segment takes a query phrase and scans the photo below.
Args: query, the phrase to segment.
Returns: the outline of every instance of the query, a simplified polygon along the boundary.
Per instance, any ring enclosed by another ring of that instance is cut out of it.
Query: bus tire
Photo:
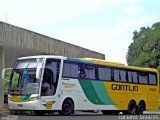
[[[74,114],[74,103],[72,99],[68,98],[64,100],[62,104],[62,109],[63,110],[59,111],[59,115],[66,115],[67,116],[72,114],[73,112]]]
[[[131,115],[132,115],[136,114],[137,107],[136,106],[136,102],[132,100],[132,101],[129,102],[128,107],[128,114]]]
[[[137,107],[137,114],[143,114],[143,113],[145,109],[145,102],[144,101],[140,101]]]

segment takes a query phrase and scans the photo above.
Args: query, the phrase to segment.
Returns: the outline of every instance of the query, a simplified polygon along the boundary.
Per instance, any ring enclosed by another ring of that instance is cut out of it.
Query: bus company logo
[[[61,82],[63,83],[61,84],[65,87],[63,88],[76,88],[77,87],[76,84],[70,83]]]
[[[138,91],[138,86],[134,86],[133,84],[133,86],[129,85],[124,85],[116,84],[112,84],[111,87],[112,90],[116,90],[125,91]]]
[[[49,101],[51,102],[46,102],[46,104],[42,104],[47,108],[45,109],[51,109],[53,104],[56,102],[54,101]]]

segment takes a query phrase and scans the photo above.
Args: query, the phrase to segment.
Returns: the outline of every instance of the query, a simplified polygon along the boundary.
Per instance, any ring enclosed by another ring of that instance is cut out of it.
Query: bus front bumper
[[[40,108],[40,101],[39,100],[35,100],[35,101],[19,102],[8,101],[8,105],[10,110],[39,110]]]

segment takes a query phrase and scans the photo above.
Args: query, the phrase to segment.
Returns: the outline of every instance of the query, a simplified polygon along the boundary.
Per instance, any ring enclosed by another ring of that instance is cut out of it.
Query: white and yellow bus
[[[119,112],[123,112],[123,114],[142,114],[146,110],[154,110],[158,109],[159,105],[159,83],[158,74],[157,70],[149,68],[142,68],[129,66],[125,66],[124,64],[89,58],[74,58],[59,56],[46,56],[34,56],[19,58],[16,62],[13,68],[10,79],[8,93],[8,102],[9,108],[12,112],[19,111],[34,111],[34,113],[38,115],[42,115],[48,112],[58,112],[62,115],[69,115],[73,114],[75,110],[86,111],[90,111],[101,110],[104,115],[109,114],[119,114]]]

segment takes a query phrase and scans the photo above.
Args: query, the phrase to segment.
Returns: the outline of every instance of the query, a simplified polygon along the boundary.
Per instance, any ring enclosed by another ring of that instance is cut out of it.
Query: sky
[[[121,62],[127,65],[126,58],[129,45],[133,42],[132,37],[135,30],[139,31],[141,27],[151,27],[154,23],[159,21],[160,16],[159,11],[160,0],[0,0],[0,21],[4,22],[24,28],[54,38],[70,43],[92,50],[105,54],[105,59],[110,61],[114,61]]]

